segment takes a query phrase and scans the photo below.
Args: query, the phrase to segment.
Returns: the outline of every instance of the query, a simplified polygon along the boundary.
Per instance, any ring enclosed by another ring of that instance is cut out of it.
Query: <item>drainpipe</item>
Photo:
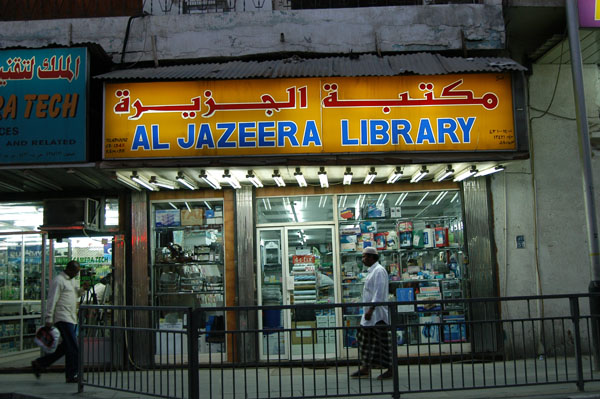
[[[130,31],[130,27],[133,19],[136,18],[144,17],[148,15],[150,15],[145,11],[140,15],[134,16],[130,16],[128,20],[126,30],[122,51],[121,57],[120,64],[123,64],[124,60],[125,53],[128,40]]]
[[[600,252],[598,242],[598,232],[594,194],[594,190],[591,161],[590,139],[585,104],[583,77],[583,71],[579,37],[579,28],[577,2],[573,0],[565,1],[572,70],[573,85],[578,135],[580,144],[579,148],[582,168],[584,195],[584,200],[588,233],[588,240],[591,264],[592,279],[589,285],[589,293],[600,294]],[[600,327],[600,317],[592,317],[592,337],[594,365],[595,370],[600,370],[600,341],[599,337]],[[600,314],[600,296],[591,296],[590,301],[590,311],[592,316]]]

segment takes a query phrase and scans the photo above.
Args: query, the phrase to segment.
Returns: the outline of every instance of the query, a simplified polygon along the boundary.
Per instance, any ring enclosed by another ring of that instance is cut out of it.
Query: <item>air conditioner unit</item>
[[[89,198],[63,198],[59,199],[50,199],[44,200],[43,225],[44,228],[55,228],[77,226],[87,229],[92,229],[97,230],[99,226],[100,205],[99,201]]]

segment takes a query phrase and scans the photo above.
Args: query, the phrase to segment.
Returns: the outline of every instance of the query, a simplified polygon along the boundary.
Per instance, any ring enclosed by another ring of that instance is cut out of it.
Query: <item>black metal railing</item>
[[[389,309],[391,320],[388,333],[392,343],[393,379],[377,380],[380,370],[373,370],[369,378],[355,379],[350,376],[360,369],[360,344],[355,338],[360,318],[356,311],[364,304],[308,304],[284,306],[217,307],[208,308],[99,306],[82,305],[80,312],[80,374],[84,377],[79,387],[91,386],[168,398],[304,398],[373,396],[411,393],[571,383],[583,391],[585,383],[600,380],[596,352],[598,339],[592,332],[599,315],[591,315],[589,311],[590,294],[422,301],[380,303]]]

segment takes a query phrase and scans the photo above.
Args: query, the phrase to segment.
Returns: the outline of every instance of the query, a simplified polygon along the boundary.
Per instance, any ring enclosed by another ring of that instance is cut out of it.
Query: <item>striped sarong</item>
[[[359,329],[358,334],[359,355],[362,367],[373,367],[392,368],[391,349],[391,339],[388,325],[384,321],[380,321],[374,326],[366,326]]]

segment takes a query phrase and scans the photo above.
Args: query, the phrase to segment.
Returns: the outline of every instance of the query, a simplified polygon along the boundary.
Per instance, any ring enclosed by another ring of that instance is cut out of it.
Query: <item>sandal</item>
[[[394,378],[393,377],[393,372],[390,370],[388,370],[386,371],[377,377],[377,380],[381,380]]]
[[[359,370],[351,374],[350,377],[353,378],[357,379],[360,378],[370,378],[370,374],[367,370],[366,372],[364,371]]]

